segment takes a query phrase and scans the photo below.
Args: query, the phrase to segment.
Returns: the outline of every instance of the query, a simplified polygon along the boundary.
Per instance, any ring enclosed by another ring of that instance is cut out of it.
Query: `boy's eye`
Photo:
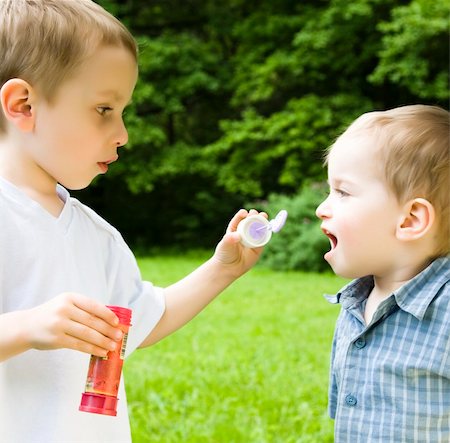
[[[97,112],[102,116],[105,116],[108,112],[114,110],[110,107],[104,106],[100,106],[96,108]]]
[[[345,197],[350,195],[345,191],[340,189],[336,189],[334,191],[341,197]]]

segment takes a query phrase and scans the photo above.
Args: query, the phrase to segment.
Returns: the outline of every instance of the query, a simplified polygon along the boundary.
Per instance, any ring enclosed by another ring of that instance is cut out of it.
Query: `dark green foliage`
[[[416,0],[407,5],[396,7],[392,12],[392,20],[381,22],[378,27],[383,35],[381,51],[379,53],[379,63],[368,80],[378,85],[387,80],[395,85],[402,86],[418,97],[423,100],[438,100],[448,104],[449,94],[449,31],[450,3],[442,0],[438,0],[431,2],[427,0]]]
[[[217,1],[213,0],[97,0],[124,22],[138,39],[140,46],[140,76],[131,107],[125,112],[131,140],[109,173],[81,195],[120,229],[132,246],[163,246],[173,242],[182,247],[212,246],[225,228],[230,216],[247,201],[268,198],[269,193],[296,195],[305,182],[323,180],[325,175],[321,162],[321,153],[354,118],[363,112],[419,102],[449,106],[449,26],[450,4],[445,0],[321,0],[244,0]],[[101,200],[96,194],[113,194],[118,189],[117,199]],[[150,219],[154,230],[148,229]]]
[[[219,140],[205,149],[205,156],[210,159],[211,168],[216,168],[215,173],[219,184],[229,191],[253,197],[263,197],[274,191],[291,193],[299,188],[305,179],[323,177],[325,172],[322,166],[322,156],[324,149],[329,146],[341,130],[369,106],[364,97],[339,94],[324,98],[312,94],[289,100],[284,109],[267,117],[261,115],[251,108],[244,112],[241,120],[223,121],[221,127],[225,133]]]

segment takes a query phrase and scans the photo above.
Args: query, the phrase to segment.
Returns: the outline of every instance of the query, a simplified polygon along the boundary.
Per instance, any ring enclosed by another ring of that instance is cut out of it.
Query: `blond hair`
[[[130,51],[137,60],[137,45],[129,31],[114,17],[101,7],[90,0],[0,0],[0,89],[10,78],[21,78],[37,88],[49,102],[54,98],[61,83],[74,72],[76,68],[102,45],[120,46]],[[5,117],[0,111],[0,134],[5,131]]]
[[[364,114],[354,121],[340,137],[356,131],[369,131],[370,136],[374,139],[379,156],[381,170],[388,186],[400,203],[416,198],[423,198],[429,201],[435,209],[438,226],[438,249],[435,256],[446,256],[450,251],[450,116],[449,112],[437,106],[421,105],[408,105],[381,112],[377,111]]]

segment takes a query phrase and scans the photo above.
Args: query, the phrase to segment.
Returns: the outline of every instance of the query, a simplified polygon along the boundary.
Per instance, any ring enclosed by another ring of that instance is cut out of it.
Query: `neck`
[[[428,257],[420,256],[415,260],[410,258],[409,261],[397,267],[393,270],[385,275],[374,275],[374,284],[373,293],[378,295],[376,297],[383,299],[387,297],[414,277],[425,269],[433,261]]]
[[[10,143],[6,143],[4,138],[0,142],[0,176],[14,185],[31,198],[39,203],[42,207],[55,216],[59,215],[64,205],[57,193],[56,187],[57,181],[47,173],[34,162],[31,158],[26,155],[24,150],[17,149]]]
[[[396,290],[402,286],[422,271],[430,264],[431,260],[427,259],[424,259],[422,254],[422,260],[411,261],[405,264],[386,275],[380,276],[374,276],[374,287],[368,297],[365,308],[364,316],[366,324],[370,324],[374,314],[379,305]]]

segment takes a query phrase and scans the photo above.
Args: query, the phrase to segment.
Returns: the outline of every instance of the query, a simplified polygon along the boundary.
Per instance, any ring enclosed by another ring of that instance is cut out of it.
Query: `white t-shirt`
[[[25,310],[41,304],[64,292],[77,292],[106,304],[128,307],[133,310],[132,322],[127,343],[127,355],[135,350],[158,322],[164,310],[163,290],[143,281],[133,255],[118,232],[90,209],[69,195],[65,189],[58,185],[58,193],[65,203],[63,210],[58,218],[53,217],[36,202],[11,184],[0,178],[0,314],[18,310]],[[86,354],[70,350],[39,351],[32,350],[0,363],[0,442],[10,443],[119,442],[130,442],[131,438],[123,378],[119,390],[118,415],[114,417],[82,412],[78,409],[85,383],[90,356]]]

